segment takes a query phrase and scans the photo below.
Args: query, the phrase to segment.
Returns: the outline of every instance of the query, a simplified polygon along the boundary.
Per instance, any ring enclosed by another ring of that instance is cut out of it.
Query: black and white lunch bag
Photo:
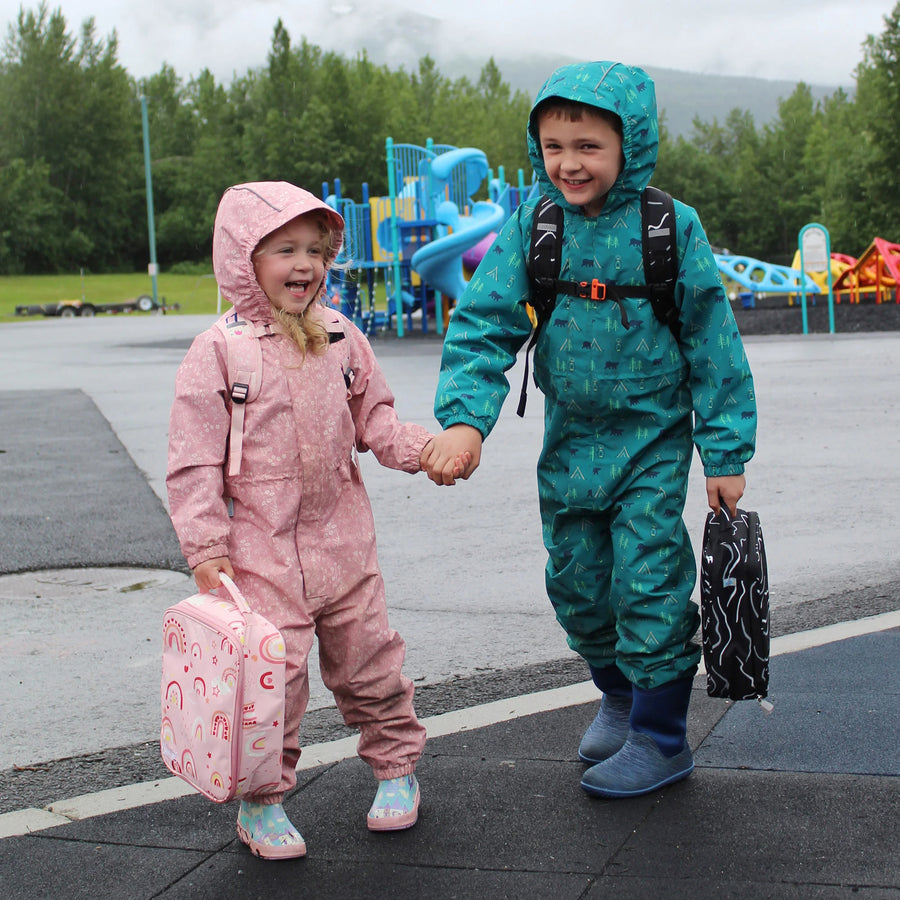
[[[765,548],[758,514],[739,509],[733,518],[723,504],[720,514],[708,513],[705,526],[701,561],[700,598],[703,655],[707,676],[708,696],[735,700],[757,699],[762,702],[768,693],[770,636],[769,625],[769,591]]]

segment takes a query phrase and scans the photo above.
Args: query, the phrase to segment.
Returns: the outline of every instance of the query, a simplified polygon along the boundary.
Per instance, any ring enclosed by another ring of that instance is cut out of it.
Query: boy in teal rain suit
[[[642,70],[610,61],[568,65],[554,72],[538,94],[527,128],[528,151],[543,192],[565,209],[561,281],[615,284],[622,299],[597,301],[560,293],[534,347],[535,380],[544,395],[545,436],[538,466],[538,486],[545,547],[547,592],[571,647],[585,658],[602,697],[599,711],[580,744],[579,757],[589,764],[581,783],[588,793],[611,798],[643,794],[690,775],[694,763],[686,738],[687,708],[701,650],[693,640],[700,620],[691,597],[696,578],[694,555],[682,516],[694,443],[702,461],[710,507],[735,509],[744,489],[744,466],[755,450],[756,410],[752,378],[735,321],[699,218],[692,208],[675,201],[678,273],[675,297],[680,319],[680,338],[655,317],[649,299],[628,297],[627,285],[644,285],[640,197],[654,170],[659,144],[653,82]],[[461,297],[446,334],[434,412],[443,429],[423,459],[431,480],[450,485],[459,453],[472,454],[462,477],[468,478],[479,464],[482,442],[494,426],[510,386],[505,375],[533,329],[526,305],[532,294],[526,266],[536,199],[524,203],[506,224]]]

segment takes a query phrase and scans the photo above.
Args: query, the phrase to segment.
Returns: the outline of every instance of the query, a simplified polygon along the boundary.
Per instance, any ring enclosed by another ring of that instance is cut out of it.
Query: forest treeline
[[[413,72],[374,64],[364,54],[349,58],[291,38],[280,19],[275,25],[266,64],[222,84],[207,70],[185,81],[168,65],[146,79],[133,79],[119,60],[116,34],[100,38],[90,18],[73,34],[61,12],[42,3],[9,25],[0,61],[0,274],[135,271],[146,268],[149,245],[140,100],[145,96],[149,127],[157,256],[163,271],[209,262],[212,222],[219,197],[229,184],[251,180],[285,179],[319,192],[322,182],[340,178],[344,195],[359,199],[362,182],[368,182],[372,196],[387,193],[385,139],[424,145],[429,136],[444,144],[479,147],[513,182],[520,167],[531,177],[523,133],[532,98],[510,88],[492,59],[486,62],[477,81],[446,78],[427,55]],[[777,119],[759,126],[748,112],[735,108],[724,122],[695,120],[692,136],[673,138],[663,128],[654,183],[698,209],[713,245],[773,262],[790,262],[800,228],[814,220],[830,229],[832,249],[858,256],[876,235],[900,243],[900,207],[897,202],[900,144],[895,133],[900,117],[900,2],[884,20],[885,29],[862,44],[853,98],[841,90],[818,102],[803,82],[780,104]]]

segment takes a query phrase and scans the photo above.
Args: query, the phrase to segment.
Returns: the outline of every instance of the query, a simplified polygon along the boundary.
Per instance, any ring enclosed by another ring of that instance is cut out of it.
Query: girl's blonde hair
[[[329,346],[330,338],[325,326],[315,317],[307,317],[305,313],[322,301],[326,289],[327,275],[330,269],[336,265],[336,260],[342,246],[343,230],[333,226],[332,219],[322,210],[312,210],[301,216],[313,220],[318,227],[323,240],[323,257],[325,273],[318,295],[302,314],[294,314],[273,306],[276,321],[294,342],[304,357],[308,351],[321,356]],[[344,262],[337,264],[337,268],[345,268],[347,264]],[[259,251],[259,245],[254,251],[254,257]]]

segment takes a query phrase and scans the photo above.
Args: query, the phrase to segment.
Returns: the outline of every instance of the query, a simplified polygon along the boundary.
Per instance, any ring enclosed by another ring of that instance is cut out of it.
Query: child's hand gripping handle
[[[250,614],[252,610],[233,580],[224,572],[219,573],[221,584],[225,587],[239,609],[244,616]]]

